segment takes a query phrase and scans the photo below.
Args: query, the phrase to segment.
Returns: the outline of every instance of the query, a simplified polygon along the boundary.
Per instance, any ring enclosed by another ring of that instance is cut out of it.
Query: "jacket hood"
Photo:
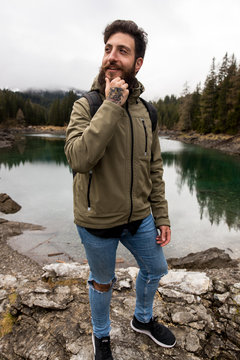
[[[130,94],[129,99],[135,99],[139,97],[145,90],[144,85],[143,87],[142,83],[137,80],[137,87],[131,90]],[[91,89],[91,91],[97,90],[98,91],[100,90],[100,86],[98,80],[98,76],[96,76],[93,82]]]

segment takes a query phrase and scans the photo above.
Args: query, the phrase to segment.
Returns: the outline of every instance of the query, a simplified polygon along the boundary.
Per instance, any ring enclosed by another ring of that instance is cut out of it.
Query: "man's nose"
[[[110,62],[117,61],[117,51],[115,49],[111,49],[113,50],[109,53],[108,59]]]

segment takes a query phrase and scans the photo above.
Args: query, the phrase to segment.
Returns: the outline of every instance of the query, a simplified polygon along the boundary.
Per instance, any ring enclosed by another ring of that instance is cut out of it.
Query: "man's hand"
[[[156,238],[157,245],[158,244],[162,247],[166,245],[170,242],[171,238],[171,230],[169,226],[160,226],[159,228],[160,232],[160,236],[159,234]]]
[[[106,81],[105,93],[106,99],[115,103],[121,106],[125,103],[127,99],[129,94],[128,85],[124,80],[119,77],[116,78],[115,78],[111,81],[107,78],[105,79]]]

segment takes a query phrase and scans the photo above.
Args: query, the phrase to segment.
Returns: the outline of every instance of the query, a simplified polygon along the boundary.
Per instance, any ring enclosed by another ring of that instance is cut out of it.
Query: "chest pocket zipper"
[[[145,157],[147,154],[147,145],[148,137],[147,130],[144,119],[141,119],[143,125],[145,136]]]
[[[92,210],[91,209],[90,194],[90,190],[92,179],[92,171],[93,170],[89,171],[89,177],[88,186],[87,197],[88,207],[88,211]]]

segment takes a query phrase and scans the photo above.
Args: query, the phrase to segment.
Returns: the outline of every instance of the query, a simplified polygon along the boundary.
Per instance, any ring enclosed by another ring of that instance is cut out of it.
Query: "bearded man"
[[[92,118],[88,100],[84,96],[75,102],[66,134],[65,152],[69,163],[74,172],[74,220],[85,250],[90,269],[89,284],[89,296],[92,315],[94,360],[113,360],[110,344],[110,304],[112,293],[112,287],[116,280],[115,273],[116,251],[120,241],[135,257],[140,269],[136,282],[136,303],[134,315],[130,323],[133,330],[150,336],[154,342],[163,347],[173,347],[176,341],[172,332],[153,317],[153,300],[161,277],[167,273],[167,266],[162,247],[169,243],[171,236],[164,182],[162,178],[163,171],[157,126],[153,131],[152,122],[146,107],[139,97],[144,90],[143,86],[135,77],[142,66],[147,42],[147,34],[132,21],[116,20],[105,28],[104,35],[105,48],[100,72],[91,89],[99,92],[103,102]],[[157,230],[161,230],[159,236]]]

